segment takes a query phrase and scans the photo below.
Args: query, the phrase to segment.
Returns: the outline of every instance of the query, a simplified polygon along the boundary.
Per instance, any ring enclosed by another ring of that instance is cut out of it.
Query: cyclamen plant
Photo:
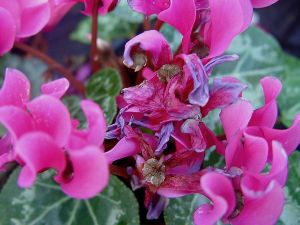
[[[272,5],[277,0],[128,0],[129,7],[144,15],[150,28],[132,38],[125,45],[123,63],[144,78],[144,82],[123,89],[117,99],[119,111],[112,124],[107,124],[104,114],[98,104],[87,98],[80,103],[87,125],[84,129],[62,101],[71,83],[81,96],[84,92],[83,85],[59,65],[57,69],[66,77],[41,85],[41,96],[30,98],[30,83],[27,77],[17,69],[7,68],[0,95],[0,122],[7,130],[0,140],[0,168],[5,172],[12,163],[19,166],[18,185],[23,188],[32,187],[40,173],[50,169],[55,169],[54,180],[65,194],[75,199],[86,199],[96,197],[108,184],[110,173],[123,176],[133,190],[141,188],[145,191],[144,205],[148,210],[147,219],[157,219],[167,206],[169,199],[195,194],[205,196],[210,202],[199,206],[193,214],[194,225],[208,225],[220,222],[236,225],[262,225],[275,224],[282,212],[285,200],[284,188],[288,171],[288,156],[295,151],[300,142],[300,114],[296,116],[291,127],[282,130],[274,128],[278,117],[277,100],[282,88],[281,81],[271,75],[260,79],[265,104],[256,109],[242,95],[247,86],[232,75],[220,78],[212,77],[212,72],[217,65],[238,60],[238,55],[224,55],[233,39],[248,28],[253,16],[253,9]],[[14,48],[30,50],[24,39],[46,30],[51,30],[76,3],[84,3],[85,9],[83,13],[93,18],[91,63],[94,73],[100,68],[97,45],[97,16],[109,13],[118,4],[118,0],[0,0],[0,28],[7,34],[0,37],[0,54],[4,55]],[[182,34],[182,41],[179,49],[174,54],[168,42],[159,30],[165,22]],[[210,113],[220,110],[219,122],[225,132],[216,134],[205,122]],[[204,164],[204,159],[212,151],[224,159],[224,166]],[[36,50],[30,53],[52,63],[51,59]],[[156,22],[155,27],[147,18],[154,15]],[[119,164],[119,159],[126,163]]]

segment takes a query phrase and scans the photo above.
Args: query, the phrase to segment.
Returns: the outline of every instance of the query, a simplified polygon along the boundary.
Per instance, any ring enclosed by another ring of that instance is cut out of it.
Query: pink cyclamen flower
[[[93,197],[107,185],[109,174],[108,163],[104,155],[103,144],[106,127],[104,116],[100,108],[94,103],[90,101],[82,101],[81,106],[86,116],[88,123],[88,128],[84,130],[79,130],[75,125],[79,123],[71,122],[70,114],[59,98],[64,94],[70,84],[64,79],[57,80],[49,83],[42,86],[43,95],[29,101],[30,85],[28,80],[19,70],[7,69],[3,86],[0,92],[0,121],[8,131],[7,138],[1,139],[1,146],[6,146],[5,150],[1,150],[0,160],[1,166],[10,161],[17,161],[22,167],[18,182],[21,187],[29,187],[33,185],[38,173],[50,168],[55,169],[57,173],[56,180],[61,186],[63,191],[67,194],[75,198],[86,198]]]

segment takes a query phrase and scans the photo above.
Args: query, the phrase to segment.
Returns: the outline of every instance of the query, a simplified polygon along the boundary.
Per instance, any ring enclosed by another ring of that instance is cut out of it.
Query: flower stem
[[[60,73],[61,73],[61,75],[65,77],[76,90],[83,95],[84,95],[85,91],[85,88],[83,84],[74,77],[71,71],[70,71],[62,65],[49,56],[42,52],[30,46],[20,42],[16,42],[14,45],[14,48],[21,50],[30,54],[38,58],[47,64],[50,68],[55,70]]]
[[[110,165],[110,173],[113,175],[119,176],[123,178],[128,179],[129,177],[129,176],[125,168],[119,167],[114,165]]]
[[[158,31],[160,30],[164,23],[164,22],[158,19],[157,19],[156,23],[154,25],[154,29]]]
[[[148,16],[146,16],[144,17],[143,26],[143,30],[146,31],[151,29],[151,24]]]
[[[97,46],[98,28],[98,9],[100,5],[101,1],[102,0],[94,0],[94,2],[92,14],[92,29],[91,48],[91,57],[92,71],[93,73],[97,72],[100,68],[100,66],[98,62],[99,58],[99,50]]]

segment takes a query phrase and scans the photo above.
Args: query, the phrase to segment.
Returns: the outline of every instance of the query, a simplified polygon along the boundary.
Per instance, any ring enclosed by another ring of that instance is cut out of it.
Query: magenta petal
[[[108,183],[109,177],[109,169],[108,164],[103,152],[98,148],[94,146],[89,146],[82,149],[69,152],[69,159],[72,165],[73,172],[73,176],[70,180],[64,181],[58,181],[61,185],[62,190],[68,195],[74,198],[83,199],[91,198],[95,196],[105,188]]]
[[[229,46],[233,38],[241,32],[250,24],[252,16],[252,6],[249,0],[242,0],[244,1],[236,0],[225,0],[221,1],[217,0],[209,0],[210,12],[210,22],[202,29],[205,44],[209,47],[210,51],[209,56],[211,58],[219,55],[223,53]]]
[[[217,173],[211,172],[204,175],[201,179],[201,186],[206,196],[212,201],[212,205],[204,205],[199,207],[195,212],[193,217],[195,225],[213,225],[224,216],[225,218],[231,214],[235,208],[235,195],[234,190],[232,184],[230,180],[224,176]]]
[[[281,90],[282,86],[280,81],[274,77],[266,77],[261,80],[261,83],[263,90],[265,98],[265,105],[262,107],[254,111],[250,123],[249,121],[249,126],[264,126],[272,128],[275,125],[277,118],[278,111],[276,99],[278,96]]]
[[[270,143],[274,140],[280,142],[286,151],[288,155],[290,154],[296,149],[300,142],[300,114],[298,115],[297,115],[291,127],[285,130],[280,130],[263,127],[261,129],[265,139]]]
[[[263,138],[250,135],[245,130],[244,135],[244,140],[243,161],[243,166],[246,170],[254,173],[258,173],[262,171],[264,169],[267,162],[269,149],[268,151],[268,143]]]
[[[172,52],[169,45],[167,41],[162,34],[155,30],[149,30],[151,31],[146,31],[136,36],[126,43],[124,53],[124,64],[129,67],[133,67],[134,66],[134,62],[132,57],[134,56],[134,52],[137,47],[144,51],[150,58],[151,59],[154,66],[158,69],[163,65],[166,64],[170,63],[172,59]]]
[[[171,0],[171,4],[169,8],[165,10],[158,14],[158,18],[174,27],[183,35],[182,48],[182,49],[184,53],[188,53],[189,51],[189,47],[190,39],[194,24],[196,20],[196,6],[194,0],[184,0],[186,1],[178,0]]]
[[[273,4],[277,2],[279,0],[251,0],[252,4],[254,8],[261,8],[266,7]]]
[[[47,0],[40,0],[32,1],[34,0],[27,1],[29,0],[19,0],[22,6],[21,21],[21,25],[20,29],[17,34],[17,37],[21,38],[26,37],[28,37],[36,34],[44,28],[50,19],[51,13],[50,9],[50,5]]]
[[[1,21],[0,25],[0,29],[3,31],[5,31],[5,35],[0,35],[0,55],[2,55],[9,51],[13,46],[15,40],[16,30],[16,26],[15,21],[12,14],[4,8],[0,7],[0,21]]]
[[[69,87],[69,82],[67,79],[63,78],[61,78],[48,83],[44,84],[41,86],[41,90],[43,94],[50,95],[57,98],[60,98],[65,94]]]
[[[19,176],[18,183],[22,187],[28,187],[32,186],[35,180],[38,173],[43,171],[49,168],[53,168],[59,173],[63,172],[65,166],[65,155],[63,150],[57,146],[51,137],[44,133],[40,132],[33,132],[24,135],[17,143],[15,148],[16,154],[21,160],[24,164]]]
[[[8,130],[14,141],[19,138],[24,134],[27,132],[33,131],[34,129],[34,122],[30,116],[30,114],[24,110],[14,106],[2,106],[4,107],[0,107],[0,123]]]
[[[65,146],[68,140],[71,130],[71,122],[70,115],[67,109],[60,100],[51,96],[46,95],[42,95],[28,103],[28,109],[36,123],[37,130],[42,131],[50,135],[56,142],[60,146]]]
[[[249,121],[250,121],[253,111],[253,109],[252,105],[248,102],[244,100],[239,100],[239,101],[225,108],[221,111],[220,117],[222,124],[224,128],[227,139],[229,139],[237,132],[246,128]]]
[[[105,152],[105,155],[107,159],[110,164],[115,161],[121,159],[131,156],[135,155],[141,152],[141,148],[139,144],[136,140],[132,138],[128,138],[124,137],[110,150],[107,152]]]
[[[242,190],[244,197],[244,205],[240,213],[237,217],[232,220],[232,225],[271,225],[275,224],[279,217],[282,211],[284,204],[284,192],[280,185],[276,181],[272,181],[265,189],[252,190],[249,183],[250,181],[245,182],[244,178],[241,185],[242,186]]]
[[[130,7],[134,10],[147,16],[149,16],[153,14],[157,14],[166,9],[170,6],[170,0],[128,0],[128,3]]]
[[[7,68],[5,74],[5,76],[4,83],[0,92],[0,106],[8,105],[12,105],[20,107],[24,107],[24,104],[28,102],[30,97],[30,83],[26,76],[21,72],[18,70]]]

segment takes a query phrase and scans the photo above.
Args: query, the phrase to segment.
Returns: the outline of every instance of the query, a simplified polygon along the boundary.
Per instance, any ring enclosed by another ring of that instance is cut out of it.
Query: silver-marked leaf
[[[53,183],[49,182],[49,173],[43,174],[36,184],[32,188],[24,190],[18,188],[16,182],[17,172],[15,172],[5,186],[0,196],[0,209],[1,213],[0,222],[1,225],[140,225],[139,219],[138,204],[131,190],[124,185],[118,178],[112,176],[108,187],[103,192],[93,199],[87,200],[74,200],[63,194],[58,186]]]
[[[98,103],[101,107],[105,113],[106,118],[109,125],[111,123],[117,111],[116,101],[115,98],[119,93],[122,87],[121,79],[119,73],[115,70],[111,68],[107,68],[98,72],[91,77],[88,81],[86,88],[86,97]]]
[[[245,98],[250,100],[256,107],[263,103],[263,94],[259,82],[262,77],[270,75],[279,77],[280,78],[284,76],[284,63],[282,50],[277,41],[270,35],[260,29],[253,27],[251,27],[240,35],[236,37],[227,52],[229,54],[238,54],[240,58],[238,61],[227,63],[217,66],[213,74],[216,76],[233,76],[239,79],[243,82],[248,85],[248,89],[244,93]]]

